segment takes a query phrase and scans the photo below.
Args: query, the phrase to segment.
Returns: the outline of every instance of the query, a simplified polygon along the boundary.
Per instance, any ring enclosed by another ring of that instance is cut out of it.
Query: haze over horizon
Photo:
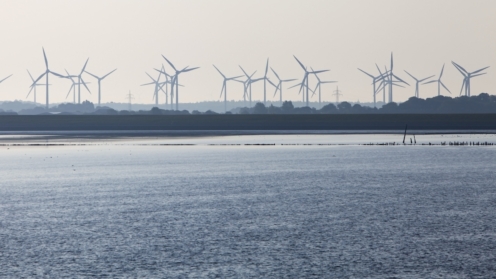
[[[13,74],[9,79],[0,84],[0,100],[25,100],[31,83],[26,68],[37,78],[44,70],[42,47],[45,48],[51,70],[63,74],[65,68],[71,73],[78,72],[89,56],[87,71],[100,76],[116,68],[116,72],[102,82],[102,102],[126,102],[125,96],[130,91],[135,97],[134,103],[152,103],[153,86],[143,87],[139,85],[150,82],[144,71],[156,76],[153,70],[166,63],[162,54],[172,61],[176,67],[199,66],[198,70],[182,75],[179,102],[218,101],[222,85],[222,78],[211,65],[215,64],[227,76],[242,75],[239,64],[251,73],[256,70],[255,78],[263,75],[266,59],[270,57],[270,64],[282,78],[302,78],[304,73],[292,56],[296,55],[307,67],[332,70],[319,76],[324,80],[338,80],[336,85],[323,85],[323,102],[335,101],[331,93],[337,85],[343,94],[342,100],[372,102],[371,79],[356,69],[360,68],[375,74],[375,62],[382,67],[389,64],[390,53],[394,51],[395,73],[413,86],[405,88],[395,88],[394,101],[404,101],[414,95],[414,82],[403,70],[407,71],[420,78],[439,74],[442,64],[446,64],[443,80],[453,94],[442,93],[448,96],[459,96],[463,76],[450,64],[454,60],[470,72],[489,65],[488,74],[472,80],[472,96],[484,92],[495,95],[496,81],[496,41],[492,37],[496,24],[496,2],[487,0],[469,1],[456,0],[420,1],[367,0],[275,1],[116,1],[90,1],[72,2],[57,0],[41,1],[4,1],[0,2],[1,32],[4,37],[0,61],[0,79]],[[69,80],[50,77],[50,102],[72,102],[71,97],[65,99],[71,84]],[[228,83],[228,100],[242,100],[243,88],[240,83]],[[82,90],[82,99],[97,103],[97,81],[87,76],[92,95]],[[420,87],[420,98],[437,96],[437,85],[430,84]],[[297,89],[286,89],[291,83],[284,90],[286,100],[302,101]],[[253,100],[263,100],[263,83],[254,83],[253,88]],[[45,103],[45,88],[38,88],[38,103]],[[279,100],[270,85],[267,94],[267,100]],[[160,94],[160,103],[164,103],[164,95]],[[377,99],[382,101],[382,94],[378,94]],[[269,78],[276,77],[269,71]],[[315,95],[310,101],[318,101]]]

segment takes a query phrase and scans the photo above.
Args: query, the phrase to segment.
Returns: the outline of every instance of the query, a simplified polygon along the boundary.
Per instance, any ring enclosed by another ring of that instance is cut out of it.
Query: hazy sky
[[[0,1],[0,31],[2,35],[0,58],[0,79],[10,74],[15,74],[0,85],[0,100],[24,100],[31,84],[26,68],[38,77],[44,70],[42,47],[46,50],[51,70],[62,73],[65,69],[73,73],[79,71],[89,56],[88,70],[100,76],[118,67],[118,70],[102,82],[102,102],[126,102],[125,95],[131,90],[137,103],[152,103],[153,88],[139,86],[149,81],[145,71],[155,75],[153,68],[163,65],[162,53],[178,67],[197,66],[202,68],[181,76],[180,101],[219,100],[222,78],[211,65],[214,64],[229,76],[240,75],[239,64],[250,72],[257,70],[256,77],[263,73],[266,59],[270,57],[270,65],[284,78],[302,78],[303,72],[294,59],[294,54],[305,64],[314,68],[332,70],[320,76],[326,80],[336,80],[345,100],[366,102],[372,100],[371,79],[358,71],[357,67],[376,73],[374,63],[384,66],[389,63],[390,52],[394,52],[396,74],[409,82],[414,83],[402,70],[406,70],[420,78],[439,74],[442,64],[447,63],[443,81],[455,96],[459,95],[463,76],[450,64],[452,60],[472,71],[490,65],[487,75],[472,80],[472,94],[483,92],[496,93],[496,0],[437,0],[433,1],[367,0],[298,0],[272,1],[268,0],[150,1],[96,1],[90,0],[80,1],[54,0],[34,1]],[[51,77],[50,99],[54,102],[64,102],[71,81]],[[242,84],[228,83],[228,99],[242,100]],[[89,76],[85,80],[90,83],[91,95],[84,91],[81,98],[97,103],[96,81]],[[414,95],[414,86],[395,90],[395,101],[403,101]],[[431,84],[420,88],[421,97],[431,97],[437,95],[437,85]],[[253,99],[263,99],[263,84],[253,84]],[[331,95],[336,85],[323,86],[323,100],[335,100]],[[296,89],[286,90],[284,99],[301,100]],[[39,88],[38,102],[45,103],[44,89]],[[269,99],[278,100],[272,97],[274,89],[269,87]],[[160,94],[160,103],[165,100]]]

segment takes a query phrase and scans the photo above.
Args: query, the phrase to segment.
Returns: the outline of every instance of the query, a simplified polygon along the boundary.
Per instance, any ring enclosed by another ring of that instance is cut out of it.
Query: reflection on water
[[[112,140],[103,145],[66,146],[0,146],[0,153],[0,277],[170,277],[326,278],[490,278],[495,276],[496,226],[495,147],[397,146],[285,146],[280,143],[310,143],[350,141],[362,143],[369,139],[401,142],[403,135],[323,136],[293,136],[261,136],[159,139]],[[134,145],[134,143],[172,142],[197,144],[193,146]],[[274,143],[277,146],[209,146],[209,144]]]

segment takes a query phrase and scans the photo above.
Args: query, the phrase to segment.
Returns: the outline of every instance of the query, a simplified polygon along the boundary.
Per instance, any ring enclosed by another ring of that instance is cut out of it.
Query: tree
[[[254,107],[253,114],[265,114],[267,113],[267,109],[263,103],[258,102]]]
[[[282,112],[285,113],[291,113],[294,108],[294,106],[291,101],[284,101],[281,107]]]

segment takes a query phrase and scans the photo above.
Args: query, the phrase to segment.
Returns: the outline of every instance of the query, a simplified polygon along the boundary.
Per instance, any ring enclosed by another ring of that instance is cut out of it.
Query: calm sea
[[[496,278],[496,146],[362,146],[357,143],[402,142],[402,135],[277,135],[257,136],[101,140],[91,139],[45,139],[4,141],[0,147],[0,278],[40,277],[61,278],[90,277],[175,278]],[[417,142],[433,142],[470,140],[496,142],[494,135],[417,136]],[[317,145],[326,143],[352,145]]]

